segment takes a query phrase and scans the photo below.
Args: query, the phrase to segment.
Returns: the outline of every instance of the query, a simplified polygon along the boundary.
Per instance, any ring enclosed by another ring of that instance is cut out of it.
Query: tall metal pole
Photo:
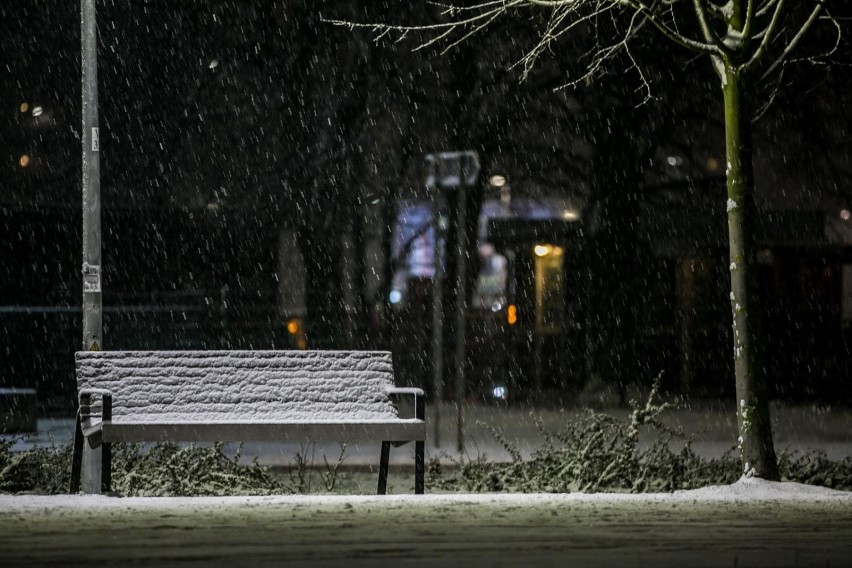
[[[83,249],[82,275],[83,279],[83,336],[82,349],[86,351],[103,349],[102,326],[101,252],[101,211],[97,81],[96,0],[81,0],[82,102],[82,177]],[[100,476],[101,466],[101,448],[95,449],[86,441],[83,448],[81,478],[81,488],[84,493],[100,493],[102,489]]]
[[[468,247],[467,242],[466,199],[465,184],[461,183],[456,187],[457,197],[457,237],[458,249],[457,253],[456,312],[455,357],[454,363],[456,375],[455,382],[457,413],[457,451],[464,452],[464,439],[463,435],[464,419],[464,407],[466,394],[465,365],[466,316],[467,308],[466,280],[467,264],[466,260]]]
[[[440,429],[441,407],[443,400],[443,296],[442,257],[443,221],[441,213],[441,197],[438,188],[434,186],[431,189],[431,196],[433,216],[433,261],[434,265],[432,295],[432,350],[433,372],[433,389],[435,398],[434,409],[434,443],[436,447],[440,447]]]
[[[438,203],[440,198],[436,189],[448,190],[454,188],[456,192],[457,204],[456,228],[457,234],[457,270],[455,286],[456,294],[456,325],[454,362],[457,417],[457,447],[459,452],[464,452],[464,407],[466,394],[465,373],[465,350],[467,305],[468,301],[466,292],[468,239],[467,228],[467,195],[465,188],[476,183],[480,167],[477,154],[471,150],[460,152],[446,152],[426,155],[426,162],[429,172],[426,185],[432,190],[432,206],[435,216],[436,230],[435,257],[435,284],[433,292],[433,358],[435,366],[434,376],[436,392],[440,397],[442,368],[442,329],[441,316],[442,300],[440,286],[440,252],[438,243],[441,226]],[[438,445],[437,426],[439,416],[436,412],[436,445]],[[442,399],[438,398],[436,408],[440,405]],[[447,193],[448,206],[451,194]]]
[[[83,262],[82,266],[83,282],[83,351],[103,349],[102,324],[101,253],[101,213],[97,68],[96,0],[81,0],[82,87],[82,177],[83,221]]]

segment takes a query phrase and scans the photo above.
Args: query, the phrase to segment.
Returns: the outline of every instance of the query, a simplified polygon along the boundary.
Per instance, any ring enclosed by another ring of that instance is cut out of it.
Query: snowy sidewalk
[[[835,567],[852,565],[852,494],[795,484],[745,480],[732,485],[670,494],[620,495],[463,494],[412,496],[303,496],[164,498],[119,498],[99,496],[0,496],[0,566],[90,566],[94,565],[175,566],[350,566],[357,567],[462,566],[469,568],[501,566],[666,567]]]

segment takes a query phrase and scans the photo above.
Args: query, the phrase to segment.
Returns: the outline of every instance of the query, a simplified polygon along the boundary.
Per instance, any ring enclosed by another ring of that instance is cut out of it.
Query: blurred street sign
[[[480,164],[477,153],[473,151],[457,151],[455,152],[445,152],[429,154],[425,157],[426,173],[426,185],[430,187],[455,188],[463,185],[470,186],[475,185],[480,169]]]

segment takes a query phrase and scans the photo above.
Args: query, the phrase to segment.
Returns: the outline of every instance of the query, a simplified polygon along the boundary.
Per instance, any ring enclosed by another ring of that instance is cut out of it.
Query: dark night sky
[[[258,10],[226,2],[180,4],[160,0],[141,3],[132,10],[122,2],[99,3],[103,192],[107,203],[139,207],[169,205],[206,206],[220,186],[242,196],[254,195],[260,186],[281,198],[323,176],[352,179],[377,168],[381,176],[417,184],[406,161],[454,141],[459,126],[468,129],[461,139],[476,147],[493,168],[508,168],[547,191],[564,191],[565,183],[581,188],[594,173],[583,168],[583,147],[602,133],[601,122],[590,121],[601,98],[593,89],[553,93],[564,73],[546,61],[535,78],[542,84],[517,86],[517,76],[496,77],[492,59],[509,61],[519,53],[511,47],[519,32],[499,30],[479,41],[486,53],[463,51],[444,56],[408,52],[410,45],[373,47],[365,35],[318,23],[318,12],[298,3],[258,3]],[[2,8],[4,68],[0,76],[4,162],[0,173],[4,205],[35,203],[74,206],[79,192],[79,19],[77,4],[35,1],[18,8]],[[838,64],[831,69],[801,67],[785,76],[777,101],[756,128],[758,188],[788,195],[791,205],[813,204],[810,190],[849,193],[840,181],[849,173],[847,138],[850,108],[847,67]],[[657,99],[629,114],[629,120],[615,126],[660,147],[649,180],[680,175],[664,166],[667,156],[677,150],[701,168],[710,156],[720,162],[719,97],[707,63],[676,59],[655,85]],[[633,76],[617,79],[614,94],[631,107],[642,101]],[[22,102],[45,109],[39,118],[18,111]],[[469,77],[472,70],[480,76],[455,86],[453,74]],[[405,137],[415,142],[400,155],[400,144]],[[328,1],[321,7],[338,14],[341,8]],[[24,153],[31,159],[26,169],[18,165]],[[652,74],[659,55],[649,54]],[[844,42],[839,63],[850,53]]]
[[[422,188],[420,162],[427,152],[470,147],[480,152],[485,173],[507,173],[519,195],[589,195],[600,188],[641,190],[660,184],[680,185],[686,177],[716,180],[724,171],[719,85],[708,64],[657,42],[639,49],[653,78],[653,98],[645,104],[634,72],[617,69],[587,87],[559,90],[577,46],[561,44],[526,83],[508,65],[516,61],[535,31],[528,23],[508,22],[443,56],[433,51],[411,52],[414,41],[374,45],[367,33],[320,23],[319,11],[347,18],[371,17],[346,2],[327,0],[319,8],[311,2],[185,2],[158,0],[130,3],[112,0],[99,3],[99,58],[102,189],[110,223],[105,233],[106,250],[133,249],[111,273],[113,289],[127,294],[152,291],[218,288],[223,278],[246,274],[259,290],[274,265],[275,228],[283,222],[316,224],[330,231],[364,202],[408,196]],[[3,270],[0,274],[1,304],[76,305],[79,297],[80,133],[79,3],[33,0],[20,5],[0,7],[0,222]],[[774,104],[755,127],[757,190],[767,208],[834,214],[844,209],[850,196],[852,104],[849,44],[844,40],[833,67],[796,65],[785,74]],[[25,332],[49,345],[52,337],[44,326]],[[696,192],[719,184],[705,183],[679,199],[688,206]],[[250,301],[266,302],[273,292],[261,289]],[[673,209],[666,222],[683,221],[682,209]],[[420,5],[406,4],[415,19]],[[723,213],[723,199],[710,206]]]

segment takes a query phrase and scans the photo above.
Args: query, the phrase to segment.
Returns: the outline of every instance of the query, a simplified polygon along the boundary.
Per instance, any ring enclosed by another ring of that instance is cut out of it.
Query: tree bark
[[[733,339],[740,452],[744,474],[774,480],[780,479],[773,442],[767,393],[764,359],[765,353],[760,327],[760,311],[754,228],[756,213],[752,156],[751,110],[748,98],[748,78],[741,68],[729,62],[725,64],[723,84],[727,165],[727,207],[731,286],[730,296],[733,318]]]

